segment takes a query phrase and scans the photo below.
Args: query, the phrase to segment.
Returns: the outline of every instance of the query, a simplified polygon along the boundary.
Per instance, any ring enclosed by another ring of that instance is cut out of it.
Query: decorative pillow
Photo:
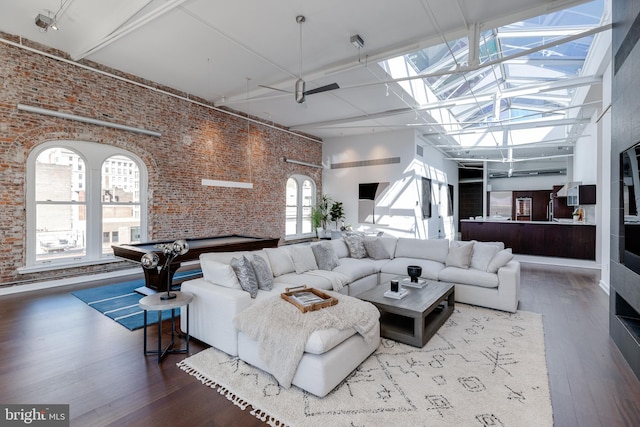
[[[241,289],[240,283],[238,281],[236,274],[231,266],[227,264],[211,260],[207,260],[201,259],[201,268],[203,272],[203,277],[208,281],[221,286],[231,288]]]
[[[305,272],[319,269],[313,252],[311,246],[307,245],[302,245],[300,246],[292,246],[288,248],[290,254],[293,261],[294,267],[297,274],[301,274]]]
[[[264,250],[268,257],[269,261],[274,277],[277,277],[289,273],[296,271],[294,265],[288,251],[281,247],[278,248],[265,248]]]
[[[330,271],[339,265],[339,260],[335,251],[332,244],[328,242],[324,243],[316,244],[311,246],[318,268],[318,269]]]
[[[489,264],[486,271],[490,273],[496,273],[502,267],[509,263],[513,258],[513,254],[510,248],[498,252]]]
[[[366,258],[367,254],[364,244],[364,238],[360,235],[355,234],[353,235],[349,235],[345,237],[345,241],[349,250],[350,256],[352,258],[359,259]]]
[[[457,242],[453,242],[449,250],[445,263],[447,267],[457,267],[465,269],[469,268],[473,251],[474,242],[462,243]]]
[[[481,242],[474,242],[473,252],[470,264],[471,268],[479,270],[485,272],[490,262],[500,250],[499,247],[494,244],[488,244]]]
[[[233,258],[231,261],[231,266],[235,272],[236,275],[242,289],[248,292],[252,298],[256,298],[258,290],[258,282],[253,268],[249,259],[244,255],[240,258]]]
[[[266,260],[262,257],[254,253],[251,260],[251,264],[254,270],[258,284],[258,288],[266,290],[272,290],[274,285],[273,274]]]
[[[368,256],[376,260],[389,259],[392,257],[390,255],[382,243],[379,239],[364,239],[364,245]]]

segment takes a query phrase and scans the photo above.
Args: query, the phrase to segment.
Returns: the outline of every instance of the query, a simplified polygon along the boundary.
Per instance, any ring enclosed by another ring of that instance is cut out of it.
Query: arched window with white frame
[[[286,191],[286,222],[285,235],[287,238],[302,237],[306,237],[314,234],[311,217],[312,208],[315,204],[316,184],[310,177],[302,175],[293,175],[287,180]]]
[[[111,245],[116,244],[142,242],[146,237],[146,216],[147,172],[143,162],[132,153],[109,145],[80,141],[50,141],[37,146],[30,154],[27,161],[27,246],[25,271],[84,265],[110,261],[114,258]]]

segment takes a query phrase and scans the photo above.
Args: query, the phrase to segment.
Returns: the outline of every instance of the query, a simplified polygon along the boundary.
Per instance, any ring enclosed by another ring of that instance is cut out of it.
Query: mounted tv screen
[[[639,165],[640,147],[640,143],[621,153],[620,165],[621,185],[621,196],[622,214],[620,231],[624,238],[621,238],[621,262],[628,268],[640,275],[640,214],[639,210],[640,204],[640,169]]]

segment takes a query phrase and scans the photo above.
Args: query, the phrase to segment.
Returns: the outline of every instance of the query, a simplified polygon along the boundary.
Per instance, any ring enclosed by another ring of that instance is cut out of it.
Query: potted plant
[[[322,194],[316,205],[314,209],[319,220],[319,229],[317,226],[316,228],[319,238],[323,238],[325,234],[327,227],[327,223],[330,217],[330,211],[332,203],[330,196],[326,194]],[[313,217],[313,211],[312,214]]]
[[[322,220],[322,212],[316,207],[312,207],[311,212],[311,218],[312,226],[316,231],[318,239],[319,238],[323,237]]]
[[[330,220],[336,223],[336,231],[338,228],[338,221],[342,220],[345,216],[344,212],[343,203],[341,202],[334,202],[331,207],[330,212]]]

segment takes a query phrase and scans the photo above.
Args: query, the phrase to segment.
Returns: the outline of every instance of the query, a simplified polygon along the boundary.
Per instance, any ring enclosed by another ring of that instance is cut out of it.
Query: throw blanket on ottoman
[[[314,331],[333,328],[340,330],[353,328],[368,342],[379,338],[375,332],[379,317],[379,310],[370,303],[351,297],[333,292],[327,292],[339,300],[338,304],[315,311],[303,313],[294,305],[284,300],[279,296],[256,302],[238,314],[234,319],[235,328],[244,333],[259,344],[260,357],[268,367],[270,372],[283,388],[289,388],[303,354],[308,339]]]

